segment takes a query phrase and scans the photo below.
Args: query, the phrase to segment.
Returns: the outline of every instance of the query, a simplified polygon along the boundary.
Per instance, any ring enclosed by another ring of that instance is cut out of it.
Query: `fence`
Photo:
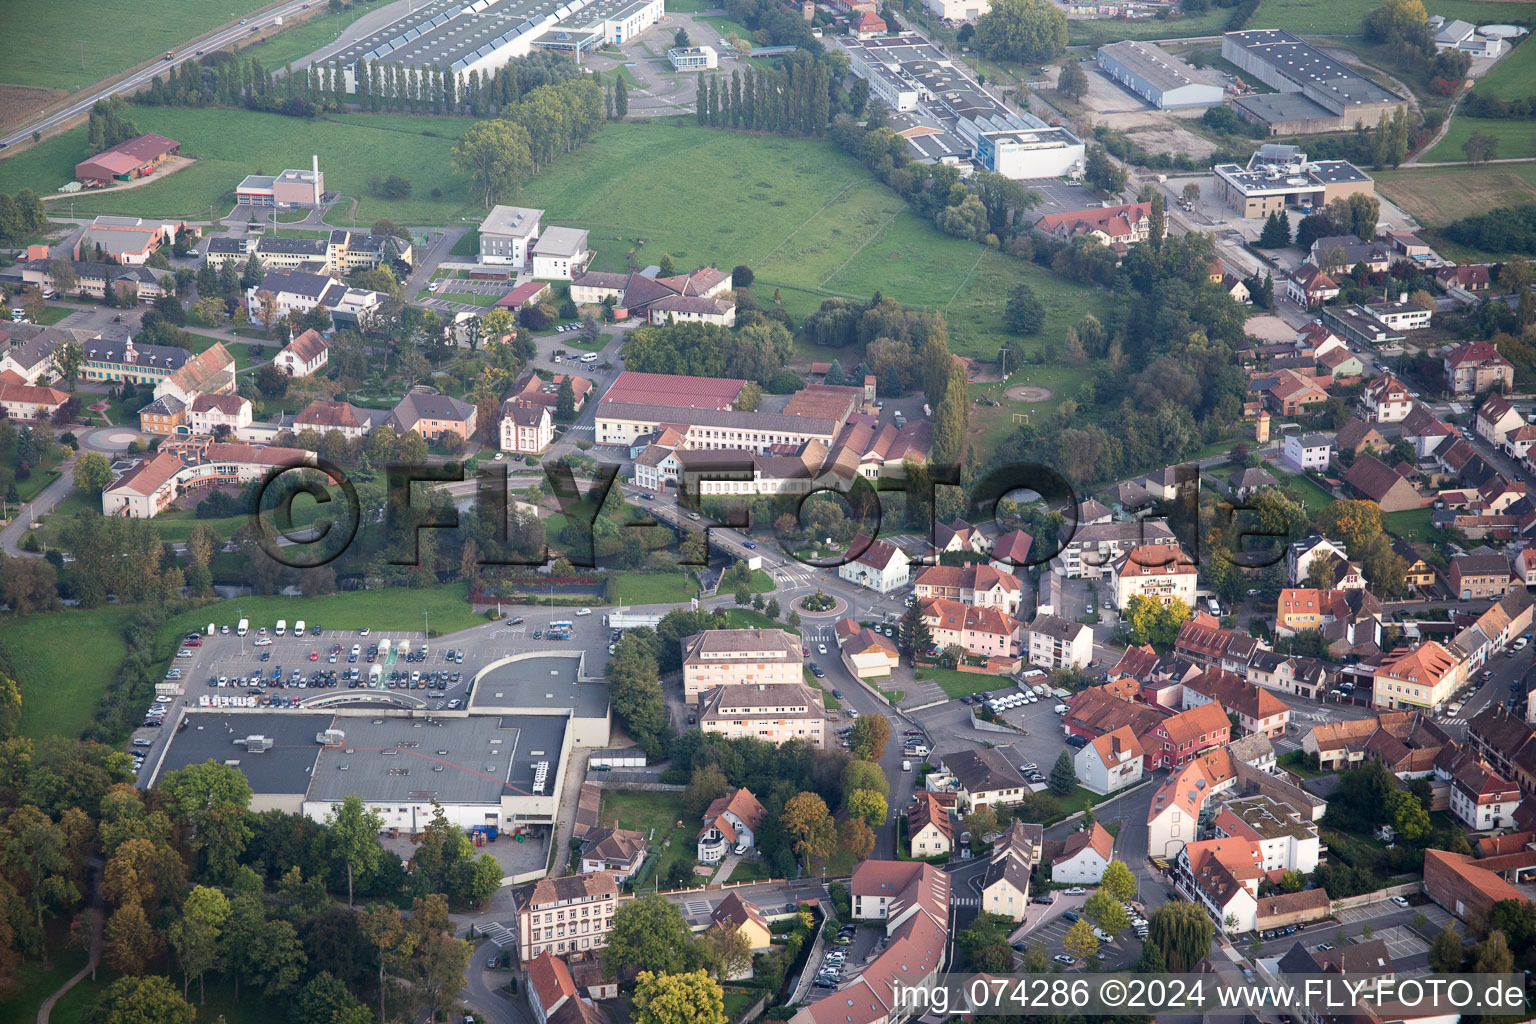
[[[1421,883],[1413,882],[1384,888],[1376,891],[1351,897],[1342,898],[1331,902],[1331,909],[1333,913],[1378,902],[1397,896],[1409,896],[1421,891]]]

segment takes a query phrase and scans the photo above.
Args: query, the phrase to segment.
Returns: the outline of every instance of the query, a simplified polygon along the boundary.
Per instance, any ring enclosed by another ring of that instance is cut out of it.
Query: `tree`
[[[1094,933],[1092,925],[1084,918],[1073,923],[1063,937],[1062,944],[1067,953],[1078,959],[1086,959],[1095,955],[1099,948],[1099,941]]]
[[[1077,788],[1078,779],[1072,759],[1068,751],[1063,750],[1056,760],[1049,777],[1048,784],[1049,792],[1058,797],[1067,796]]]
[[[1079,100],[1089,91],[1089,80],[1080,63],[1076,61],[1068,61],[1063,67],[1059,75],[1056,88],[1057,92],[1074,100]]]
[[[673,45],[677,48],[687,48],[692,45],[685,27],[679,27],[674,35]]]
[[[677,974],[692,968],[692,933],[679,908],[664,897],[654,893],[639,897],[619,907],[613,916],[607,943],[602,955],[606,977],[613,978],[618,972],[649,971],[665,974]]]
[[[898,627],[898,641],[901,648],[909,654],[925,652],[933,648],[934,643],[931,631],[923,619],[921,609],[915,601],[903,615]]]
[[[844,767],[840,779],[840,788],[842,792],[847,793],[860,789],[875,791],[884,796],[889,797],[889,782],[880,766],[870,761],[862,760],[852,760]]]
[[[470,176],[482,194],[484,208],[488,209],[503,197],[516,192],[533,170],[529,131],[521,125],[507,120],[483,120],[477,122],[455,142],[450,150],[450,167],[457,173]]]
[[[838,841],[840,849],[858,861],[866,860],[873,851],[875,840],[874,832],[862,817],[849,817],[840,824],[838,831]],[[859,791],[867,793],[872,791]]]
[[[739,926],[709,928],[697,940],[703,961],[716,980],[722,981],[742,976],[751,969],[753,954],[749,940]]]
[[[1084,179],[1091,187],[1113,194],[1124,191],[1128,174],[1125,168],[1114,163],[1103,146],[1095,145],[1088,148],[1084,169]]]
[[[792,850],[806,863],[812,858],[825,860],[831,856],[834,850],[836,838],[833,820],[824,800],[815,793],[803,792],[794,796],[785,804],[780,816],[780,829],[793,840]]]
[[[732,288],[738,290],[750,288],[755,278],[754,272],[747,265],[741,264],[732,269]]]
[[[1100,882],[1100,890],[1108,892],[1116,899],[1122,901],[1130,901],[1138,892],[1138,886],[1133,873],[1123,861],[1117,859],[1111,861],[1106,867]]]
[[[1197,183],[1188,183],[1183,186],[1182,193],[1182,197],[1185,202],[1191,205],[1199,200],[1201,194],[1200,187]]]
[[[688,973],[658,973],[643,970],[637,977],[631,1017],[635,1024],[726,1024],[722,988],[704,970],[698,970]]]
[[[128,902],[119,907],[111,916],[105,928],[105,959],[111,968],[130,975],[142,974],[149,962],[158,956],[162,948],[160,936],[150,924],[141,905],[136,902]]]
[[[621,120],[626,119],[629,105],[627,87],[624,78],[620,77],[617,82],[615,89],[614,104],[616,119]]]
[[[1281,248],[1289,245],[1291,241],[1291,232],[1288,217],[1282,209],[1271,213],[1265,222],[1258,244],[1262,248]]]
[[[1065,14],[1057,7],[1041,0],[997,0],[977,22],[974,40],[979,49],[991,58],[1026,63],[1041,63],[1056,60],[1066,51],[1068,29]]]
[[[1486,939],[1475,947],[1473,973],[1482,974],[1505,974],[1513,971],[1514,961],[1505,934],[1501,931],[1495,929],[1489,933]]]
[[[361,797],[356,794],[349,794],[327,815],[328,835],[336,854],[345,862],[348,885],[348,906],[354,905],[353,895],[355,875],[368,875],[376,870],[382,859],[384,852],[378,838],[383,826],[383,818],[376,812],[368,809]]]
[[[173,986],[167,979],[158,976],[138,977],[122,977],[114,982],[88,1012],[86,1018],[89,1024],[194,1024],[197,1013],[181,994],[176,993]]]
[[[1448,922],[1436,936],[1428,953],[1429,964],[1433,972],[1447,974],[1460,972],[1464,956],[1464,951],[1461,938],[1452,924]]]
[[[1405,841],[1416,843],[1430,834],[1432,827],[1428,814],[1417,798],[1412,794],[1403,790],[1396,790],[1387,794],[1384,809],[1393,826]]]
[[[883,714],[873,713],[859,718],[854,724],[849,737],[850,747],[855,757],[866,761],[877,762],[882,758],[890,736],[889,722]]]
[[[1536,268],[1524,254],[1516,253],[1506,261],[1499,275],[1499,283],[1511,294],[1523,294],[1529,290],[1536,279]]]
[[[710,763],[695,766],[688,786],[683,795],[683,805],[685,812],[694,817],[701,815],[713,801],[727,794],[731,788],[724,772],[718,764]]]
[[[889,811],[885,796],[873,790],[856,790],[846,795],[845,801],[848,815],[865,820],[872,828],[883,826]]]
[[[658,261],[659,272],[658,277],[668,277],[675,276],[677,272],[672,257],[669,253],[663,253]]]
[[[89,493],[99,495],[111,481],[113,475],[110,463],[103,455],[95,452],[86,452],[77,456],[73,470],[73,479],[76,487]]]
[[[207,972],[218,968],[221,958],[221,938],[224,925],[230,914],[229,902],[223,891],[199,885],[192,889],[182,907],[180,917],[173,922],[169,930],[170,943],[184,974],[183,996],[187,991],[191,978],[197,977],[200,988],[200,1003],[205,1002],[203,979]]]
[[[1148,933],[1147,944],[1158,946],[1169,971],[1175,973],[1189,972],[1209,954],[1215,931],[1214,923],[1202,907],[1195,903],[1184,901],[1174,901],[1157,908],[1148,919]]]
[[[1101,928],[1113,935],[1125,930],[1129,925],[1129,918],[1124,907],[1117,898],[1101,887],[1087,898],[1084,904],[1084,913]]]
[[[1005,323],[1010,331],[1020,335],[1028,335],[1038,333],[1044,325],[1045,311],[1044,305],[1027,283],[1020,283],[1010,292],[1005,311]]]
[[[1499,136],[1484,132],[1479,128],[1474,128],[1471,134],[1464,142],[1462,146],[1463,152],[1469,162],[1475,164],[1486,163],[1496,157],[1499,144]]]

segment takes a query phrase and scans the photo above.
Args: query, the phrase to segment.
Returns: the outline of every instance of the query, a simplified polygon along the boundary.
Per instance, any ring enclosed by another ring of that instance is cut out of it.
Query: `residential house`
[[[1357,418],[1352,418],[1334,434],[1334,446],[1337,451],[1358,454],[1363,451],[1384,452],[1390,448],[1390,444],[1373,423],[1367,422]]]
[[[356,326],[380,306],[384,298],[381,293],[350,287],[326,275],[300,270],[286,272],[267,272],[261,282],[246,290],[246,310],[251,323],[265,325],[269,304],[273,322],[284,319],[293,311],[305,314],[322,306],[336,325]]]
[[[1031,564],[1029,553],[1032,547],[1033,537],[1022,530],[1015,529],[1000,535],[990,549],[990,565],[999,570],[1010,573],[1021,567],[1025,567]],[[1108,521],[1107,509],[1104,521]],[[1079,524],[1085,522],[1080,517]]]
[[[1080,526],[1062,545],[1058,556],[1066,577],[1096,579],[1109,574],[1114,564],[1133,548],[1146,545],[1176,546],[1176,539],[1165,521],[1158,519],[1139,519],[1131,522],[1113,522]],[[1146,490],[1138,488],[1146,496]]]
[[[646,857],[648,849],[644,832],[615,828],[600,828],[589,831],[582,839],[580,871],[584,873],[606,871],[611,873],[620,887],[638,873]]]
[[[930,597],[919,599],[920,615],[930,631],[935,648],[941,651],[950,646],[958,646],[968,654],[979,657],[1012,658],[1019,656],[1023,647],[1023,628],[1019,621],[1000,608],[992,606],[972,606],[953,599]]]
[[[1509,391],[1513,388],[1514,365],[1499,352],[1490,341],[1478,340],[1456,345],[1443,355],[1443,365],[1448,387],[1454,396],[1462,397],[1479,394],[1489,390]]]
[[[1277,480],[1267,469],[1260,467],[1250,467],[1233,474],[1229,479],[1232,496],[1239,502],[1245,501],[1263,488],[1277,485]]]
[[[547,950],[525,963],[530,1008],[539,1024],[548,1024],[552,1016],[569,1001],[580,1001],[579,990],[565,961]]]
[[[1395,978],[1395,968],[1385,940],[1376,938],[1362,940],[1346,943],[1327,950],[1316,947],[1311,951],[1299,940],[1278,960],[1278,972],[1283,976],[1298,974],[1333,974],[1352,987],[1352,991],[1362,993],[1378,989],[1382,982]],[[1323,1017],[1330,1021],[1335,1018]]]
[[[1312,534],[1287,546],[1286,557],[1287,579],[1294,586],[1300,586],[1313,576],[1332,575],[1336,589],[1353,589],[1364,588],[1365,582],[1357,564],[1349,560],[1344,546],[1318,534]],[[1318,563],[1329,563],[1326,568]]]
[[[1132,597],[1140,596],[1166,604],[1178,601],[1191,608],[1194,604],[1197,581],[1197,569],[1176,543],[1171,545],[1143,545],[1133,548],[1114,563],[1112,570],[1113,597],[1116,608],[1125,611]]]
[[[29,324],[11,324],[0,329],[7,336],[0,340],[0,374],[10,374],[19,379],[12,382],[34,385],[47,385],[55,375],[55,355],[64,344],[80,345],[85,338],[58,328],[49,327],[39,328]]]
[[[863,679],[888,677],[900,664],[900,656],[895,640],[858,623],[851,619],[844,619],[835,624],[834,630],[843,662],[856,677]]]
[[[537,279],[569,280],[584,270],[592,255],[588,245],[588,230],[550,226],[539,236],[532,249],[532,276]]]
[[[1184,682],[1182,692],[1185,711],[1213,703],[1237,716],[1242,735],[1259,734],[1275,738],[1283,736],[1291,716],[1290,708],[1270,691],[1251,684],[1241,675],[1220,669],[1207,669],[1203,674]]]
[[[1369,315],[1393,331],[1404,331],[1424,329],[1430,326],[1433,312],[1433,308],[1425,308],[1408,300],[1408,294],[1405,290],[1395,299],[1384,297],[1366,301],[1360,307]]]
[[[1290,368],[1281,367],[1254,374],[1249,383],[1250,391],[1262,394],[1265,406],[1280,417],[1290,418],[1307,415],[1328,401],[1331,379],[1312,376]]]
[[[1149,733],[1166,717],[1167,709],[1132,699],[1131,694],[1139,698],[1140,690],[1132,678],[1127,686],[1120,687],[1121,680],[1083,690],[1068,699],[1069,710],[1063,717],[1063,727],[1068,735],[1076,735],[1090,740],[1128,725],[1146,752]]]
[[[1175,769],[1153,795],[1147,818],[1149,857],[1163,859],[1174,857],[1185,843],[1192,842],[1197,838],[1200,813],[1206,802],[1213,795],[1233,787],[1237,781],[1237,764],[1226,749],[1217,749]]]
[[[1268,737],[1261,734],[1250,734],[1230,742],[1227,750],[1234,761],[1248,764],[1261,772],[1272,773],[1276,770],[1277,757],[1274,746]]]
[[[1334,441],[1328,435],[1317,433],[1290,433],[1285,436],[1282,449],[1282,457],[1288,466],[1298,472],[1325,471],[1330,463]]]
[[[0,380],[0,408],[8,419],[36,422],[52,417],[72,397],[67,393],[57,389],[7,380]]]
[[[914,596],[920,601],[929,598],[942,598],[972,606],[997,608],[1011,615],[1017,613],[1022,596],[1022,587],[1015,575],[984,564],[972,564],[961,566],[934,566],[924,569],[913,582]]]
[[[236,394],[199,394],[188,408],[186,420],[191,433],[205,435],[219,435],[224,434],[237,436],[253,422],[253,407],[249,400]]]
[[[1448,291],[1454,289],[1472,293],[1488,291],[1491,286],[1490,268],[1486,265],[1475,264],[1437,268],[1435,272],[1436,283]]]
[[[534,368],[529,368],[522,373],[504,395],[504,400],[516,399],[529,403],[547,406],[552,414],[558,411],[561,391],[567,381],[571,383],[573,412],[581,412],[592,390],[592,383],[588,378],[555,374],[548,380],[543,379]]]
[[[1433,584],[1435,576],[1434,568],[1429,564],[1412,543],[1402,539],[1394,539],[1393,550],[1408,565],[1405,574],[1405,581],[1409,586],[1427,587]]]
[[[1029,790],[1017,769],[1000,750],[993,748],[970,748],[943,755],[940,769],[927,776],[928,789],[940,792],[953,792],[957,798],[957,809],[964,815],[988,806],[995,807],[1017,804]]]
[[[1142,741],[1148,768],[1179,767],[1213,747],[1225,745],[1231,737],[1231,725],[1225,709],[1219,702],[1212,701],[1162,719]]]
[[[1386,373],[1367,383],[1361,397],[1362,408],[1366,419],[1377,424],[1400,422],[1407,418],[1415,403],[1413,395],[1393,374]]]
[[[860,40],[869,40],[886,34],[887,28],[885,21],[877,14],[871,11],[864,11],[858,13],[853,19],[850,33]]]
[[[1101,881],[1105,870],[1114,857],[1114,837],[1097,821],[1072,833],[1065,841],[1060,854],[1051,860],[1051,882],[1085,885],[1096,885]]]
[[[1373,718],[1347,720],[1314,726],[1302,735],[1301,751],[1316,757],[1321,770],[1328,772],[1353,766],[1371,757],[1382,759],[1395,774],[1400,771],[1414,775],[1423,775],[1429,771],[1446,748],[1455,749],[1456,743],[1423,711],[1383,711]]]
[[[746,938],[748,947],[753,953],[767,951],[771,947],[772,936],[766,916],[758,905],[741,897],[739,893],[733,892],[726,896],[711,914],[712,926],[737,930]]]
[[[755,796],[746,788],[736,788],[730,793],[713,801],[703,815],[703,825],[697,835],[697,860],[707,864],[719,863],[729,852],[743,853],[755,847],[756,836],[766,812]]]
[[[1223,629],[1216,618],[1204,612],[1197,612],[1192,618],[1181,625],[1174,644],[1174,653],[1195,665],[1223,669],[1229,672],[1242,673],[1259,649],[1259,642],[1248,633]]]
[[[294,338],[277,353],[273,360],[274,365],[286,371],[290,377],[311,377],[328,363],[329,342],[315,330],[307,329]]]
[[[621,898],[619,885],[611,873],[599,871],[556,878],[546,878],[513,891],[518,940],[516,946],[520,962],[527,963],[546,952],[558,955],[602,948],[611,929],[613,914]]]
[[[919,790],[914,796],[914,801],[907,811],[906,834],[909,846],[908,854],[913,860],[934,857],[948,857],[954,849],[955,828],[952,816],[956,801],[953,794]]]
[[[684,638],[681,645],[685,701],[695,703],[710,690],[724,686],[791,685],[803,683],[804,666],[801,642],[782,628],[762,629],[712,629]]]
[[[802,682],[787,683],[715,686],[704,694],[698,715],[699,727],[703,732],[721,735],[731,739],[752,738],[777,746],[795,739],[815,749],[821,749],[825,746],[826,716],[819,692]]]
[[[1044,850],[1043,831],[1040,825],[1015,821],[996,843],[981,882],[981,910],[1022,923],[1028,906],[1031,874],[1041,861]]]
[[[1061,212],[1044,215],[1035,224],[1037,229],[1063,240],[1068,240],[1080,236],[1092,237],[1121,256],[1134,244],[1148,239],[1152,215],[1150,202],[1114,206]]]
[[[1300,811],[1283,801],[1264,793],[1225,798],[1211,824],[1217,836],[1248,840],[1256,845],[1260,854],[1260,863],[1264,871],[1274,877],[1277,873],[1295,871],[1309,875],[1319,864],[1323,850],[1318,825],[1309,817],[1310,807]]]
[[[958,553],[985,554],[991,547],[990,541],[979,529],[957,518],[951,524],[938,524],[935,528],[935,548],[938,553]]]
[[[1502,553],[1473,553],[1455,556],[1451,559],[1447,579],[1450,590],[1464,600],[1497,598],[1508,592],[1511,581],[1511,567],[1508,559]]]
[[[1328,683],[1328,670],[1325,664],[1316,659],[1278,654],[1271,651],[1259,651],[1246,670],[1246,679],[1254,685],[1310,699],[1318,699]]]
[[[732,278],[729,272],[707,267],[688,273],[663,278],[655,276],[654,268],[639,272],[625,273],[584,272],[574,275],[570,289],[572,301],[579,305],[600,303],[607,299],[613,299],[615,311],[650,322],[665,322],[665,315],[658,321],[652,316],[654,304],[677,298],[722,299],[729,307],[728,316],[734,321],[735,305],[730,296]]]
[[[323,435],[336,431],[349,441],[357,440],[366,436],[372,425],[369,412],[352,406],[346,402],[317,399],[304,408],[294,419],[292,428],[297,434],[309,429]],[[385,414],[375,413],[381,418]]]
[[[1293,302],[1307,308],[1316,308],[1337,297],[1341,288],[1335,280],[1312,263],[1308,262],[1287,277],[1286,286],[1286,296]]]
[[[1498,392],[1489,395],[1478,409],[1474,421],[1475,432],[1496,447],[1501,447],[1510,432],[1526,424],[1524,417]]]
[[[552,412],[548,405],[531,402],[520,398],[512,398],[502,402],[499,426],[499,449],[504,452],[526,455],[536,455],[546,450],[553,441],[554,433]]]
[[[1259,885],[1265,874],[1258,845],[1247,839],[1224,838],[1190,842],[1180,849],[1170,874],[1176,889],[1186,898],[1202,906],[1212,918],[1221,934],[1231,935],[1249,932],[1256,928]]]
[[[1053,670],[1062,668],[1085,669],[1093,659],[1094,640],[1091,627],[1083,623],[1070,621],[1053,615],[1039,614],[1027,627],[1026,657],[1030,664]]]
[[[474,405],[446,395],[414,390],[407,393],[391,412],[387,424],[398,434],[415,431],[429,442],[436,442],[448,434],[454,434],[466,442],[470,439],[476,428],[477,409]]]
[[[1389,269],[1392,259],[1389,246],[1372,240],[1363,240],[1356,235],[1348,234],[1316,238],[1309,250],[1309,259],[1322,266],[1326,259],[1328,270],[1340,269],[1346,273],[1360,263],[1365,263],[1369,271],[1384,272]]]
[[[1364,364],[1360,357],[1346,348],[1338,347],[1330,350],[1316,357],[1317,366],[1324,371],[1336,382],[1361,375],[1364,370]]]
[[[1119,508],[1125,515],[1136,516],[1155,507],[1155,500],[1146,488],[1134,480],[1118,482],[1101,495],[1110,504]],[[1081,520],[1078,525],[1085,525]]]
[[[1437,709],[1465,679],[1464,665],[1461,660],[1436,641],[1430,640],[1409,647],[1399,648],[1384,657],[1374,670],[1372,703],[1375,707],[1393,709],[1404,708]]]
[[[907,583],[910,575],[909,561],[905,553],[895,546],[884,541],[873,540],[861,534],[851,542],[849,551],[861,551],[858,556],[841,565],[838,570],[839,577],[882,594],[888,593]]]
[[[186,404],[172,395],[164,395],[139,409],[139,429],[145,433],[165,435],[180,432],[185,433]]]
[[[1114,792],[1140,782],[1143,775],[1145,753],[1130,726],[1121,727],[1094,739],[1078,750],[1073,759],[1080,785],[1091,792],[1102,795]]]
[[[1509,827],[1521,802],[1521,793],[1516,785],[1496,772],[1475,756],[1464,756],[1451,768],[1450,812],[1469,829],[1476,831],[1486,831]]]
[[[1251,296],[1249,290],[1243,280],[1227,272],[1222,277],[1220,284],[1221,288],[1235,301],[1244,304],[1251,304]]]
[[[1344,481],[1362,497],[1376,503],[1387,513],[1422,508],[1428,502],[1409,481],[1396,470],[1369,454],[1361,454],[1343,475]]]

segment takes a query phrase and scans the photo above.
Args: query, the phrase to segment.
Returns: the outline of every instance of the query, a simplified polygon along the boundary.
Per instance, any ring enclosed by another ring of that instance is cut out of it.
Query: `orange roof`
[[[1089,743],[1106,766],[1116,766],[1131,758],[1140,758],[1144,752],[1128,724],[1098,737]]]
[[[1230,731],[1230,723],[1226,716],[1226,711],[1219,701],[1212,702],[1176,714],[1160,722],[1160,728],[1170,741],[1176,745],[1199,742],[1202,736],[1211,738],[1224,731]]]
[[[1096,821],[1089,828],[1073,833],[1064,843],[1060,860],[1065,860],[1075,856],[1084,849],[1091,848],[1101,856],[1106,862],[1113,859],[1114,845],[1114,837]]]
[[[526,969],[529,983],[546,1013],[550,1011],[565,998],[578,996],[578,992],[567,964],[546,951],[528,962]]]
[[[989,565],[972,564],[964,566],[933,566],[926,569],[919,575],[914,585],[957,588],[984,591],[998,588],[1010,593],[1022,589],[1018,579],[1011,573],[1001,571]]]
[[[1407,681],[1429,686],[1436,685],[1458,666],[1458,660],[1435,641],[1427,641],[1405,651],[1395,652],[1387,656],[1376,670],[1375,676]]]
[[[908,836],[914,836],[931,822],[943,836],[952,839],[952,825],[949,810],[954,804],[953,794],[944,794],[951,798],[947,805],[939,799],[940,794],[921,790],[917,795],[917,802],[908,810]]]
[[[1227,748],[1220,748],[1193,759],[1163,784],[1154,794],[1147,821],[1152,821],[1171,806],[1177,806],[1185,813],[1192,816],[1197,815],[1206,798],[1220,785],[1235,776],[1234,762]]]

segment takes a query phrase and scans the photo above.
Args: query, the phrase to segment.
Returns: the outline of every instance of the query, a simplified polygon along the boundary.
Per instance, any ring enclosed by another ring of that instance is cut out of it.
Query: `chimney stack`
[[[313,153],[312,158],[313,184],[314,192],[314,205],[319,206],[321,202],[322,191],[320,185],[320,178],[318,164],[318,155]]]
[[[1409,293],[1405,289],[1400,294],[1399,302],[1406,304],[1408,300]]]

